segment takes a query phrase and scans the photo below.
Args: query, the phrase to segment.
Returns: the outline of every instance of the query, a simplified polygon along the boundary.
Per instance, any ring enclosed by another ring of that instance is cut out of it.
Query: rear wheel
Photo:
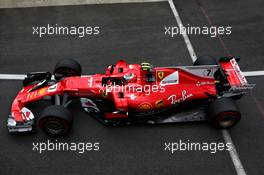
[[[70,59],[66,59],[59,61],[56,65],[54,69],[54,76],[56,80],[59,80],[65,77],[76,76],[80,76],[82,72],[81,66],[76,60]]]
[[[208,111],[208,115],[210,123],[216,128],[225,129],[225,128],[229,128],[233,126],[239,122],[241,118],[241,115],[234,101],[230,98],[223,98],[225,97],[217,99],[215,101],[210,104],[209,103]]]
[[[202,65],[217,65],[217,60],[209,56],[200,56],[202,57],[198,57],[195,61],[193,65],[195,66]]]
[[[54,105],[53,106],[49,106],[43,110],[42,114],[40,116],[39,121],[38,123],[40,128],[46,133],[50,135],[57,136],[69,133],[72,124],[73,118],[71,112],[66,108],[62,106]]]

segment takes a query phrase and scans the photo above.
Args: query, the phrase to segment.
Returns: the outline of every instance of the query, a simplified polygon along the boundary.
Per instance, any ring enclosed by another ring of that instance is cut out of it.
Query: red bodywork
[[[57,94],[62,96],[65,92],[71,97],[94,98],[100,98],[109,100],[114,102],[116,110],[126,111],[124,113],[116,113],[112,112],[106,113],[105,117],[109,119],[116,118],[124,118],[128,117],[127,113],[132,112],[141,112],[153,110],[160,110],[181,102],[197,99],[206,99],[210,97],[216,97],[218,93],[215,85],[216,81],[213,76],[202,76],[189,72],[188,69],[179,67],[163,67],[155,67],[150,71],[142,69],[141,64],[128,64],[120,59],[114,67],[109,66],[106,70],[106,74],[98,74],[79,77],[68,77],[54,84],[31,91],[29,90],[34,87],[34,85],[25,87],[19,92],[12,105],[12,115],[16,122],[24,122],[29,120],[30,112],[22,112],[22,108],[28,104],[42,99],[47,96],[53,96]],[[235,70],[230,61],[230,62],[220,63],[221,66],[232,74],[228,79],[231,85],[242,84],[241,77],[238,77]],[[118,84],[113,83],[112,79],[120,82]],[[148,77],[152,77],[152,81],[148,81]],[[124,77],[130,77],[125,79]]]

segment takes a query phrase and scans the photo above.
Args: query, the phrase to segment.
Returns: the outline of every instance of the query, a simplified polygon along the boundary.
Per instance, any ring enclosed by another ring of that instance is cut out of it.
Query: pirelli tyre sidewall
[[[226,98],[222,97],[224,98],[219,98],[209,104],[207,113],[209,120],[213,127],[220,129],[224,129],[232,127],[237,124],[240,120],[241,118],[241,114],[238,109],[233,99],[229,98]]]
[[[72,125],[73,119],[71,112],[66,108],[62,106],[54,105],[50,106],[48,106],[48,107],[44,109],[39,118],[38,123],[39,127],[46,133],[50,135],[57,136],[68,134],[70,130]]]

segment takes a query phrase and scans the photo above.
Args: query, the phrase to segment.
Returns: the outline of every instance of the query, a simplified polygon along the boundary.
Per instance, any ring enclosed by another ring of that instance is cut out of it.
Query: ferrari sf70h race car
[[[125,125],[136,123],[147,123],[152,124],[208,120],[215,128],[230,128],[240,121],[241,115],[234,101],[239,98],[255,86],[248,83],[237,63],[238,59],[230,57],[223,57],[218,60],[206,56],[198,58],[192,66],[154,67],[150,63],[130,64],[123,60],[118,61],[115,65],[107,66],[105,74],[82,75],[81,65],[76,61],[72,59],[65,59],[58,62],[55,67],[53,75],[49,72],[34,72],[28,73],[23,82],[23,88],[19,92],[12,104],[11,113],[8,118],[7,125],[10,133],[25,132],[35,131],[37,126],[50,135],[63,135],[69,132],[73,121],[73,116],[68,107],[74,99],[78,99],[83,109],[100,122],[108,126]],[[36,118],[29,106],[34,103],[41,100],[47,100],[51,102]]]

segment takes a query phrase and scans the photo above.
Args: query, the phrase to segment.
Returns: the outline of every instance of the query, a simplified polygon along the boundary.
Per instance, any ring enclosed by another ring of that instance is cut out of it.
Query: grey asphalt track
[[[240,1],[239,3],[234,1],[220,1],[198,0],[189,2],[181,1],[175,1],[175,5],[179,8],[179,12],[185,25],[190,24],[194,26],[208,26],[209,24],[207,19],[202,10],[203,9],[214,25],[221,26],[232,26],[232,34],[229,36],[225,36],[221,37],[228,51],[225,50],[218,38],[214,38],[195,35],[196,36],[190,35],[190,39],[193,44],[194,48],[198,55],[211,55],[217,57],[225,55],[229,52],[230,54],[241,58],[239,64],[242,70],[246,71],[251,70],[264,70],[264,61],[263,57],[264,53],[262,47],[264,43],[263,31],[264,29],[263,21],[259,20],[264,17],[264,15],[261,11],[264,6],[263,1],[256,0],[250,1]],[[264,150],[262,149],[264,142],[262,138],[264,129],[263,128],[264,113],[263,112],[264,103],[263,94],[263,83],[264,77],[247,78],[250,83],[255,83],[256,85],[252,92],[237,102],[244,116],[239,125],[229,131],[239,154],[244,167],[248,174],[264,174],[263,161]]]
[[[122,4],[32,8],[14,9],[0,9],[0,73],[7,73],[24,74],[29,71],[52,70],[55,63],[61,58],[75,58],[81,62],[84,69],[85,75],[103,71],[106,66],[113,63],[119,59],[125,59],[129,62],[149,61],[156,65],[164,66],[169,65],[191,65],[192,61],[181,35],[171,38],[164,35],[164,26],[177,25],[170,8],[167,2],[154,3]],[[75,116],[72,132],[69,136],[57,140],[63,142],[101,142],[100,151],[81,154],[74,152],[45,152],[41,154],[32,151],[32,142],[46,142],[49,138],[40,131],[32,135],[12,136],[7,133],[6,120],[12,100],[21,87],[21,81],[5,80],[0,80],[0,103],[1,107],[0,128],[0,174],[118,174],[200,174],[207,175],[237,174],[227,150],[212,154],[208,152],[190,151],[177,152],[172,155],[164,151],[164,142],[176,142],[180,140],[196,142],[224,142],[220,131],[213,129],[206,123],[197,123],[151,126],[140,125],[125,127],[108,128],[102,125],[83,112],[76,101],[70,107]],[[234,26],[232,36],[222,38],[231,53],[242,58],[240,64],[244,71],[264,69],[263,54],[263,34],[259,31],[263,30],[262,12],[257,12],[262,10],[264,3],[256,0],[249,2],[244,0],[240,2],[219,1],[200,1],[200,7],[198,1],[179,1],[175,2],[184,24],[191,24],[195,26],[207,25],[208,23],[200,8],[201,5],[216,25],[229,25]],[[262,109],[264,105],[263,90],[263,83],[264,77],[253,77],[247,79],[252,83],[258,84],[254,90],[241,99],[238,103],[244,117],[237,126],[230,130],[231,135],[247,174],[264,174],[262,163],[264,152],[263,146],[264,116]],[[52,24],[83,25],[98,25],[101,29],[100,35],[87,38],[81,38],[64,36],[38,38],[32,35],[32,25],[36,26],[48,23]],[[217,39],[201,36],[189,36],[197,55],[211,55],[217,57],[227,54]],[[230,5],[241,7],[236,9],[230,7]],[[251,10],[245,10],[249,6]]]

